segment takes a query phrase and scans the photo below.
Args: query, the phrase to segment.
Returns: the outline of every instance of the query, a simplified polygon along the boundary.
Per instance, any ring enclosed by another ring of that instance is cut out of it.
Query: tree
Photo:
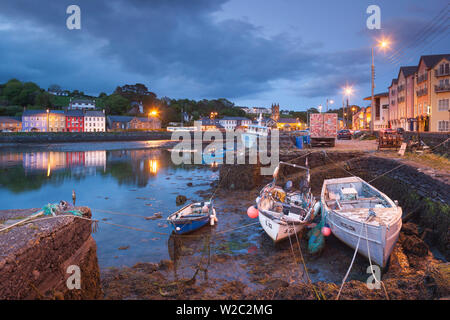
[[[48,91],[51,92],[61,92],[62,90],[61,86],[60,86],[56,84],[53,84],[49,86]]]
[[[104,102],[105,107],[107,108],[110,114],[120,115],[121,114],[125,114],[128,110],[130,103],[127,99],[118,94],[112,94],[105,99]]]

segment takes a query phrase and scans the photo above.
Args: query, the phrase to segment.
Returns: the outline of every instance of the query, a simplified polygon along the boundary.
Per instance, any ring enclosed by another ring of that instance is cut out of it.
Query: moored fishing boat
[[[358,248],[358,252],[377,264],[382,267],[386,265],[391,253],[398,238],[402,223],[402,209],[393,201],[387,196],[360,178],[358,177],[345,177],[347,178],[329,179],[324,181],[321,194],[322,215],[324,215],[325,221],[330,227],[333,234],[342,241],[354,249]]]
[[[276,185],[275,180],[264,187],[256,201],[258,210],[258,215],[260,223],[267,234],[276,242],[284,239],[301,231],[306,225],[310,224],[320,209],[320,205],[313,196],[309,187],[309,170],[308,168],[281,162],[280,164],[288,165],[307,170],[307,177],[302,181],[302,185],[299,190],[286,190]]]
[[[216,217],[215,210],[213,206],[212,202],[199,202],[190,204],[171,214],[167,219],[167,221],[171,226],[173,230],[176,234],[184,234],[192,232],[204,226],[213,219],[216,222]]]

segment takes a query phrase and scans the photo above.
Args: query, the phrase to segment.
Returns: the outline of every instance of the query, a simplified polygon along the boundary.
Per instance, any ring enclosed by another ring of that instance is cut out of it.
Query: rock
[[[182,195],[178,195],[176,198],[176,203],[179,207],[179,205],[183,205],[187,200],[186,196]]]
[[[159,270],[167,270],[172,268],[173,266],[173,262],[170,260],[161,260],[158,265]]]
[[[56,300],[64,300],[64,296],[63,293],[62,293],[58,291],[57,290],[54,294],[55,301]]]
[[[428,247],[422,239],[415,235],[407,235],[409,236],[404,235],[402,241],[402,246],[405,252],[410,253],[411,253],[417,256],[422,257],[426,256],[428,253],[429,248]]]
[[[289,286],[289,283],[283,280],[279,279],[272,279],[274,280],[270,280],[265,284],[266,288],[264,289],[272,289],[285,288]]]
[[[419,233],[417,225],[413,223],[409,222],[404,224],[403,223],[401,231],[405,234],[408,235],[414,235],[419,236]]]
[[[144,263],[138,262],[131,268],[135,269],[139,269],[141,271],[148,273],[150,273],[158,270],[158,264],[154,263]]]

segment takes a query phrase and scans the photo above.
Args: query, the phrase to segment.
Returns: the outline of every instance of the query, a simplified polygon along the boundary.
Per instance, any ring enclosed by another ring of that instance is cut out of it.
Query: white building
[[[105,132],[106,130],[106,119],[104,111],[96,111],[88,110],[85,112],[84,119],[84,132]]]
[[[70,101],[68,109],[71,110],[77,109],[82,110],[83,110],[95,109],[95,100],[93,101],[89,100],[85,100],[75,99],[77,100],[72,100]]]
[[[225,117],[223,118],[218,120],[219,124],[226,130],[234,130],[239,126],[247,126],[251,124],[253,120],[242,117]]]

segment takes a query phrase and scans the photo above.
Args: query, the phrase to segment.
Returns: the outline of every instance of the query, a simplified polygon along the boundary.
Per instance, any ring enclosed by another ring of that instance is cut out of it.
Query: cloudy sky
[[[450,53],[450,40],[448,29],[448,0],[417,1],[413,0],[380,1],[374,0],[115,0],[0,0],[0,83],[14,77],[24,81],[33,81],[45,88],[54,83],[70,90],[76,89],[95,95],[101,92],[111,93],[117,85],[140,82],[145,84],[160,97],[200,99],[227,98],[238,105],[257,106],[268,106],[277,101],[283,109],[302,110],[324,104],[327,98],[332,99],[340,106],[343,100],[342,89],[346,84],[354,86],[354,93],[349,102],[366,105],[361,98],[370,95],[370,48],[381,36],[391,37],[391,48],[386,52],[376,50],[376,92],[386,91],[391,79],[397,76],[399,65],[416,65],[421,54]],[[66,26],[67,6],[77,4],[81,9],[81,30],[68,30]],[[381,30],[367,30],[367,7],[373,3],[381,7]]]

